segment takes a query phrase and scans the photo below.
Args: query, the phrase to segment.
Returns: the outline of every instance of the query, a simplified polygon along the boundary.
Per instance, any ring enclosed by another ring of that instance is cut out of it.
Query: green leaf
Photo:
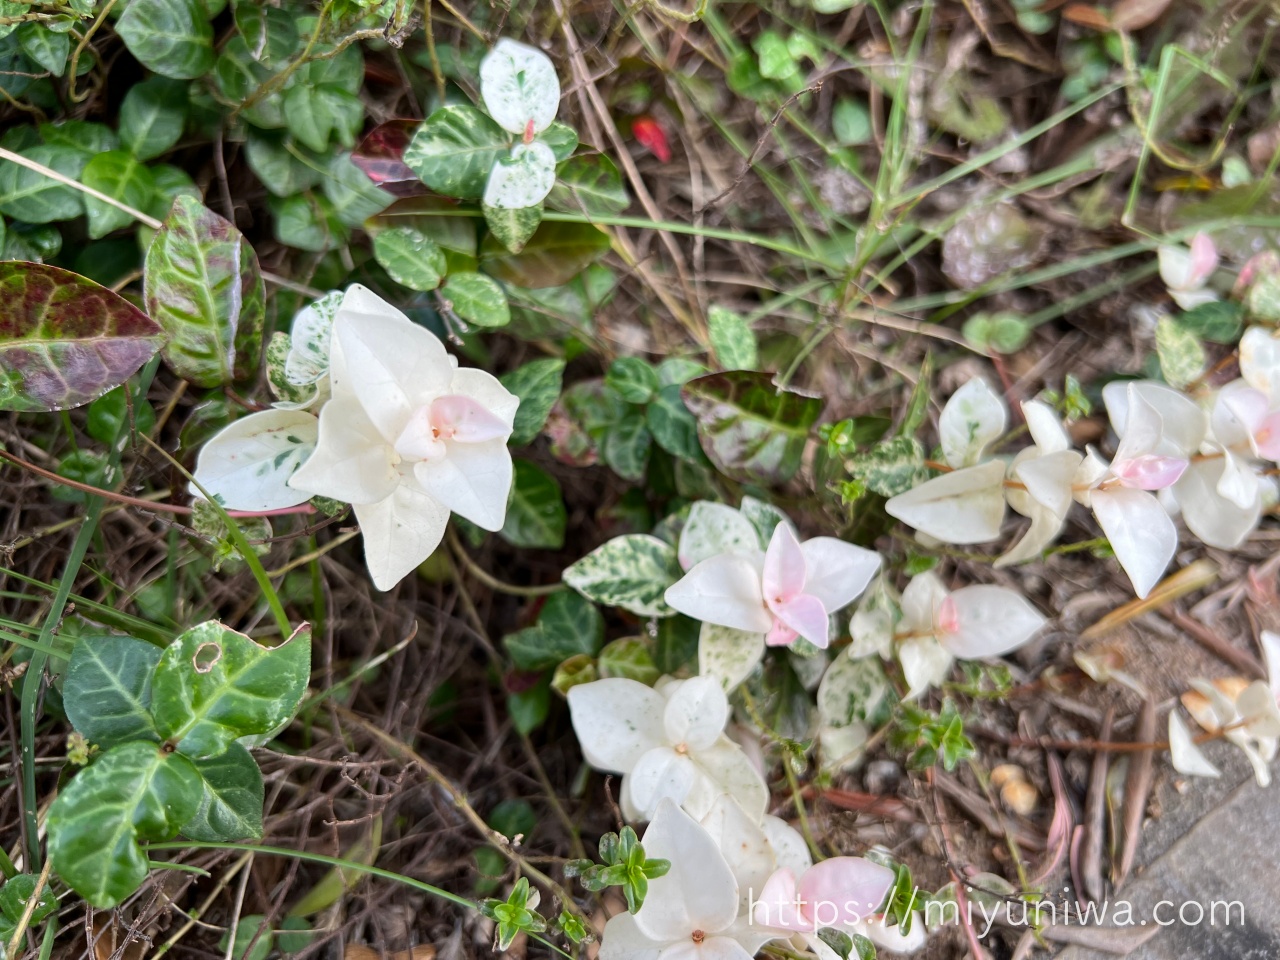
[[[181,826],[181,833],[193,841],[234,841],[248,838],[257,839],[261,837],[264,794],[263,780],[257,763],[246,748],[239,743],[233,743],[221,756],[193,761],[203,781],[203,793],[196,812]]]
[[[580,142],[575,130],[568,125],[558,121],[553,121],[547,128],[537,135],[536,139],[548,145],[552,150],[558,163],[564,161],[571,157]]]
[[[466,271],[449,274],[440,292],[455,314],[468,323],[488,328],[505,326],[510,320],[510,309],[505,292],[497,282],[482,274]]]
[[[51,179],[40,173],[7,160],[0,160],[0,213],[27,223],[38,224],[75,218],[84,211],[80,192]],[[88,159],[81,151],[61,144],[46,144],[19,150],[23,157],[73,179],[78,178]]]
[[[213,78],[218,91],[223,99],[234,104],[241,104],[272,77],[272,71],[252,56],[244,39],[235,34],[223,45],[214,65]],[[277,90],[240,109],[245,120],[257,127],[272,129],[285,127],[283,95]]]
[[[18,41],[23,53],[42,68],[57,77],[63,75],[70,52],[70,36],[64,32],[54,32],[41,22],[29,21],[19,25],[17,32]]]
[[[118,294],[69,271],[47,265],[13,261],[0,263],[0,409],[27,412],[61,410],[85,404],[124,382],[159,350],[163,332],[152,320]]]
[[[326,162],[280,134],[251,129],[245,145],[245,157],[250,168],[271,194],[278,197],[292,197],[321,183],[325,176]]]
[[[550,705],[550,688],[549,681],[544,679],[531,688],[515,693],[507,694],[507,709],[515,728],[520,734],[527,735],[542,725],[548,716]]]
[[[201,794],[200,777],[189,759],[150,743],[132,742],[111,749],[62,789],[50,809],[47,820],[49,858],[60,877],[92,906],[102,909],[113,907],[135,891],[147,876],[148,859],[138,842],[170,840],[197,809]]]
[[[498,238],[507,249],[513,253],[519,253],[537,230],[543,218],[543,207],[541,203],[530,206],[508,208],[491,206],[487,203],[482,205],[485,220],[492,234]]]
[[[210,19],[196,0],[131,0],[115,26],[116,31],[135,58],[152,71],[175,79],[196,79],[208,72],[214,65],[213,34]]]
[[[656,443],[667,452],[683,460],[703,461],[702,449],[699,444],[697,423],[682,396],[682,387],[678,384],[670,384],[662,387],[646,409],[647,424]]]
[[[782,36],[774,30],[765,30],[754,39],[753,46],[759,59],[759,71],[761,76],[767,79],[786,80],[799,72],[799,65]]]
[[[556,183],[547,197],[547,203],[552,209],[583,213],[587,215],[615,215],[624,212],[630,205],[630,199],[623,184],[622,175],[613,161],[603,154],[590,154],[567,160],[558,167]]]
[[[1167,383],[1174,388],[1181,389],[1199,378],[1205,368],[1206,358],[1203,347],[1194,333],[1171,318],[1163,317],[1157,322],[1156,335],[1156,347],[1162,374]]]
[[[1242,304],[1232,301],[1220,300],[1201,304],[1177,316],[1174,321],[1181,327],[1195,336],[1214,343],[1227,344],[1235,343],[1240,334],[1244,316],[1244,308]]]
[[[687,406],[697,419],[699,437],[706,454],[721,471],[731,478],[772,484],[788,481],[798,470],[808,437],[824,406],[821,397],[776,387],[770,374],[739,371],[711,375],[691,381],[684,387],[682,395]]]
[[[605,376],[605,384],[620,396],[624,401],[634,404],[646,404],[652,399],[659,387],[658,375],[652,364],[640,357],[626,356],[614,360]]]
[[[698,656],[701,623],[680,613],[673,617],[665,618],[659,621],[653,657],[656,667],[664,674],[674,674]]]
[[[277,241],[287,246],[312,252],[324,252],[347,241],[350,232],[339,218],[333,205],[325,196],[307,195],[298,195],[281,199],[272,197],[269,205],[275,219],[274,234]]]
[[[711,343],[717,359],[724,370],[754,370],[758,365],[758,349],[755,335],[747,321],[740,315],[719,305],[713,305],[708,312],[707,320]]]
[[[617,606],[643,616],[669,616],[674,613],[662,599],[666,589],[682,576],[674,547],[656,537],[643,534],[628,534],[608,541],[566,569],[563,575],[564,582],[591,600],[606,606]]]
[[[374,238],[374,255],[378,262],[396,282],[410,289],[421,291],[435,290],[447,269],[443,252],[435,242],[413,228],[400,226],[379,231]]]
[[[554,667],[570,657],[578,655],[595,656],[603,642],[605,627],[603,617],[594,605],[574,591],[564,590],[551,595],[539,615],[536,625],[505,636],[502,641],[517,669],[529,671],[539,671]]]
[[[855,146],[870,143],[875,137],[869,110],[861,101],[846,97],[839,97],[836,102],[832,115],[832,128],[837,142],[844,146]]]
[[[559,286],[568,282],[610,248],[609,237],[591,224],[544,221],[519,253],[511,253],[493,233],[485,237],[480,248],[481,267],[485,272],[510,285],[531,289]]]
[[[265,311],[265,289],[255,252],[235,226],[190,196],[178,196],[167,219],[147,250],[144,278],[144,293],[148,311],[169,337],[162,354],[172,370],[198,386],[215,387],[252,376],[257,372]]]
[[[344,226],[357,227],[363,225],[365,221],[386,209],[394,199],[392,195],[380,189],[352,160],[350,154],[333,155],[321,186],[325,195],[332,205],[335,214]]]
[[[82,163],[99,153],[117,149],[119,145],[119,138],[111,128],[100,123],[77,120],[68,120],[51,123],[42,123],[39,127],[39,137],[46,145],[66,147],[76,151],[82,155]]]
[[[273,944],[273,933],[264,916],[255,914],[240,917],[232,934],[231,930],[225,931],[220,939],[218,949],[220,955],[227,956],[234,960],[265,960],[271,952]]]
[[[643,480],[647,467],[652,438],[644,413],[635,409],[606,432],[601,451],[605,463],[622,478],[635,482]]]
[[[482,197],[491,167],[509,152],[510,136],[490,118],[473,106],[466,104],[452,104],[440,108],[430,115],[416,134],[404,154],[403,162],[433,190],[447,196],[478,199]]]
[[[150,711],[152,675],[161,657],[161,649],[148,642],[127,636],[81,637],[71,656],[62,691],[65,710],[75,729],[90,742],[106,747],[136,740],[160,741]]]
[[[515,459],[513,486],[505,522],[499,534],[508,542],[519,547],[558,549],[563,546],[567,514],[559,484],[552,476],[528,461]]]
[[[0,941],[7,945],[16,933],[40,880],[34,874],[19,874],[6,880],[0,891]],[[59,901],[47,883],[42,886],[40,895],[27,920],[27,929],[33,929],[59,907]]]
[[[267,648],[217,622],[207,621],[184,632],[165,650],[153,678],[152,713],[161,736],[191,758],[215,757],[227,750],[232,742],[245,735],[269,733],[291,719],[305,690],[310,674],[311,629],[304,625],[279,647]]]
[[[287,8],[263,5],[247,0],[241,0],[233,5],[234,21],[251,57],[269,66],[282,64],[294,52],[298,42],[298,32],[294,13]]]
[[[520,404],[515,415],[513,430],[508,443],[512,446],[522,446],[533,441],[541,431],[553,406],[559,397],[562,386],[565,361],[558,358],[546,358],[531,361],[502,376],[500,380],[504,387],[519,398]]]
[[[641,639],[633,637],[617,639],[605,646],[598,658],[597,665],[601,678],[618,678],[631,679],[649,685],[654,684],[661,674],[652,659],[647,647]]]
[[[136,210],[143,210],[149,205],[156,188],[152,173],[136,158],[126,151],[110,151],[96,156],[87,163],[81,175],[82,183]],[[88,217],[90,238],[98,239],[120,228],[132,225],[135,219],[131,214],[91,196],[85,196],[84,204]]]
[[[122,145],[139,160],[147,160],[164,154],[178,142],[184,130],[188,108],[187,86],[157,75],[131,86],[120,107],[119,120],[119,135]]]
[[[112,444],[116,437],[126,435],[130,429],[136,429],[138,433],[147,434],[154,427],[156,420],[154,407],[145,400],[131,411],[126,388],[122,386],[109,391],[89,405],[86,420],[86,431],[95,439],[104,444]]]
[[[316,87],[306,84],[295,84],[284,92],[284,114],[288,130],[301,143],[318,153],[327,149],[333,125],[333,118],[328,104]]]

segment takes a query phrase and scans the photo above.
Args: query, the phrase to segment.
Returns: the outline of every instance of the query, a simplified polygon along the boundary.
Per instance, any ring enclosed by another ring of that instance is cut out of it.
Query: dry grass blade
[[[1110,756],[1105,750],[1095,753],[1091,766],[1085,803],[1084,834],[1079,853],[1078,870],[1085,894],[1092,902],[1100,901],[1104,893],[1103,886],[1102,857],[1105,842],[1106,820],[1106,780]],[[1115,715],[1115,707],[1108,707],[1100,728],[1099,739],[1105,742],[1111,739]]]
[[[1130,873],[1136,854],[1141,834],[1141,829],[1154,777],[1154,752],[1149,749],[1136,752],[1130,757],[1129,768],[1125,783],[1123,819],[1123,843],[1120,856],[1113,870],[1113,885],[1118,891]],[[1156,708],[1154,699],[1147,699],[1141,709],[1135,733],[1135,742],[1150,743],[1156,735]]]
[[[1082,640],[1096,639],[1146,613],[1155,611],[1181,597],[1204,588],[1215,581],[1219,574],[1218,566],[1209,559],[1201,559],[1164,579],[1144,598],[1138,598],[1128,602],[1103,617],[1080,634]]]

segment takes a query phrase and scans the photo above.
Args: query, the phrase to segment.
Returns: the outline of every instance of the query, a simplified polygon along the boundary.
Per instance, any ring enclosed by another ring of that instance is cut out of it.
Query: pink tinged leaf
[[[365,136],[351,156],[353,163],[367,175],[369,179],[394,195],[403,197],[425,193],[425,187],[411,169],[403,163],[402,156],[421,122],[415,120],[393,119],[378,125]]]
[[[1193,238],[1190,245],[1191,252],[1189,286],[1202,286],[1217,268],[1219,257],[1212,239],[1206,233],[1197,233]]]
[[[775,605],[785,603],[800,595],[803,591],[807,572],[804,554],[794,533],[786,523],[779,523],[775,528],[765,555],[762,579],[765,602],[777,613]]]
[[[126,380],[159,349],[163,338],[160,326],[118,294],[69,271],[42,264],[13,261],[0,263],[0,410],[39,412],[68,409],[88,403]]]
[[[1075,828],[1071,802],[1066,790],[1061,760],[1054,753],[1047,753],[1050,780],[1055,802],[1053,815],[1046,838],[1046,857],[1033,878],[1033,884],[1042,885],[1056,871],[1067,853]]]
[[[475,399],[460,395],[447,395],[435,399],[430,406],[430,423],[440,438],[463,443],[476,443],[506,437],[512,429],[508,423],[491,412]]]
[[[956,633],[960,627],[960,615],[954,597],[949,595],[943,598],[937,609],[936,622],[936,632],[943,635]]]
[[[1112,463],[1112,470],[1123,486],[1133,489],[1150,491],[1163,489],[1172,486],[1182,476],[1190,462],[1184,458],[1147,454]]]
[[[796,640],[799,634],[779,619],[775,619],[765,638],[766,646],[788,646]]]
[[[802,594],[782,604],[772,604],[771,609],[777,618],[788,627],[807,640],[820,648],[825,648],[829,642],[829,616],[821,601],[810,594]]]
[[[878,912],[894,882],[895,873],[887,867],[859,857],[834,857],[814,865],[799,879],[798,890],[802,903],[802,915],[810,922],[812,930],[836,924],[853,925],[868,919]]]
[[[781,868],[773,873],[758,893],[752,892],[751,919],[754,924],[766,927],[801,932],[809,930],[809,924],[801,915],[797,905],[798,891],[796,878],[789,868]]]
[[[447,454],[447,448],[437,429],[431,423],[431,408],[423,406],[416,409],[410,416],[394,445],[396,451],[403,459],[414,461],[443,459]]]
[[[1263,420],[1261,426],[1252,434],[1258,455],[1268,460],[1275,461],[1280,461],[1280,411],[1269,415]]]

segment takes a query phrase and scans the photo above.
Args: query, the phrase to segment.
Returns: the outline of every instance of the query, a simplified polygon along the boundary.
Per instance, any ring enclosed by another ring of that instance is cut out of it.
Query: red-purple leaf
[[[124,382],[158,351],[163,339],[160,326],[118,294],[70,271],[38,263],[12,261],[0,262],[0,410],[35,412],[62,410],[86,404]]]
[[[416,120],[394,119],[377,126],[365,136],[352,155],[352,161],[375,183],[396,196],[411,196],[425,193],[426,189],[418,177],[402,160],[404,152],[420,124]]]

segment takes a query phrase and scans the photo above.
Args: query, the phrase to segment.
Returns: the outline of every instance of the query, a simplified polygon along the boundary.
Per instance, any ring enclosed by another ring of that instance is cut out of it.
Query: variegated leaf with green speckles
[[[675,612],[663,601],[663,593],[682,576],[674,548],[656,537],[642,534],[630,534],[612,539],[594,550],[564,571],[563,581],[590,599],[607,606],[617,606],[643,616],[670,616]]]
[[[538,207],[550,192],[555,183],[556,173],[556,161],[552,149],[542,142],[515,144],[508,156],[494,164],[487,179],[483,200],[486,207],[511,210],[521,210]]]
[[[247,636],[211,620],[185,631],[165,650],[153,678],[152,712],[159,734],[187,756],[198,759],[220,756],[239,737],[272,731],[294,715],[309,680],[311,661],[310,625],[302,625],[288,640],[274,648],[261,646]]]
[[[63,410],[89,403],[125,381],[159,350],[164,335],[160,327],[123,297],[83,277],[57,267],[20,261],[0,262],[0,409],[27,412]]]
[[[148,311],[169,337],[162,353],[170,368],[199,387],[215,387],[252,376],[257,370],[265,311],[265,289],[255,252],[236,227],[191,196],[179,196],[146,253],[143,291]]]
[[[708,312],[707,320],[710,339],[721,368],[725,370],[754,370],[758,364],[758,349],[755,335],[750,325],[744,317],[720,305],[712,305]]]
[[[373,246],[375,258],[394,281],[411,290],[426,292],[437,288],[447,269],[447,263],[443,250],[431,239],[417,229],[407,226],[395,226],[376,232]]]
[[[181,828],[182,835],[196,841],[232,841],[261,838],[264,795],[263,779],[257,763],[246,748],[239,743],[233,743],[226,752],[216,757],[193,761],[203,781],[203,794],[197,810]]]
[[[759,551],[757,531],[749,519],[739,511],[726,505],[707,501],[697,501],[692,505],[680,535],[678,560],[682,568],[687,570],[709,557],[726,553],[754,555]]]
[[[512,253],[519,253],[536,231],[541,223],[544,211],[542,204],[521,208],[505,208],[491,206],[485,203],[483,209],[486,223],[491,233]]]
[[[775,528],[780,523],[784,523],[794,528],[794,524],[780,509],[769,503],[750,496],[743,496],[740,505],[740,512],[751,522],[757,533],[760,548],[766,550]]]
[[[1162,317],[1156,326],[1156,346],[1161,372],[1169,386],[1180,389],[1195,381],[1205,369],[1206,358],[1203,346],[1195,335],[1170,317]]]
[[[874,656],[855,659],[844,654],[835,658],[826,672],[819,687],[817,698],[818,710],[825,724],[838,727],[856,723],[877,726],[887,721],[896,698],[879,658]]]
[[[534,47],[503,37],[482,60],[479,68],[481,93],[490,115],[499,126],[515,134],[537,133],[550,126],[557,112],[560,96],[560,85],[553,64],[545,54]]]
[[[451,104],[437,109],[424,122],[403,154],[403,161],[431,189],[446,196],[462,198],[478,198],[483,195],[490,171],[496,162],[510,151],[510,136],[491,119],[470,104]]]
[[[848,467],[854,478],[865,484],[868,489],[882,496],[891,497],[904,493],[928,479],[930,474],[924,463],[924,449],[914,437],[896,437],[879,444],[849,460]]]
[[[344,291],[336,290],[327,293],[299,311],[293,319],[290,336],[290,351],[285,361],[284,376],[289,383],[300,386],[314,384],[329,372],[331,336],[333,323],[344,297]]]
[[[765,635],[703,622],[700,633],[698,648],[699,674],[705,676],[715,677],[726,690],[731,690],[747,678],[765,656]]]
[[[200,448],[194,476],[197,483],[227,509],[259,511],[282,509],[305,502],[311,495],[288,486],[289,477],[309,458],[318,441],[318,418],[305,410],[269,409],[241,418],[223,429]],[[192,495],[203,496],[199,488],[193,484]]]
[[[265,353],[268,384],[272,394],[277,398],[277,405],[282,409],[303,409],[316,400],[318,391],[314,384],[302,386],[291,383],[286,376],[286,365],[288,356],[291,350],[291,338],[289,334],[276,331],[268,342]]]
[[[202,790],[200,777],[190,759],[179,753],[168,752],[155,743],[137,741],[113,747],[62,789],[50,809],[47,820],[49,859],[59,876],[87,902],[100,909],[113,907],[134,892],[147,876],[149,861],[139,842],[170,840],[198,808]]]

